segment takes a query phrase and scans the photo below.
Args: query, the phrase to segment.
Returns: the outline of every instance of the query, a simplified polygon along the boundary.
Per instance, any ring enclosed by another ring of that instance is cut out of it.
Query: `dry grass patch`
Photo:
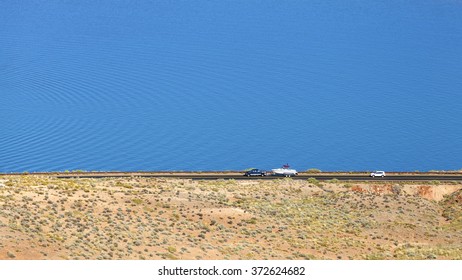
[[[292,179],[239,181],[230,180],[206,181],[142,178],[116,179],[58,179],[46,176],[19,175],[0,177],[0,259],[461,259],[462,222],[461,185],[434,185],[358,184],[346,184],[336,181],[327,182],[301,181]]]

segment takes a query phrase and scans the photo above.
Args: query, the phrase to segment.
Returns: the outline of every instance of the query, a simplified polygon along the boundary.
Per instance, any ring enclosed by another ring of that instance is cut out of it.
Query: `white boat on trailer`
[[[294,176],[298,175],[298,172],[294,169],[290,169],[290,167],[287,163],[285,166],[284,164],[282,168],[272,169],[272,174],[274,175],[278,175],[288,177]]]

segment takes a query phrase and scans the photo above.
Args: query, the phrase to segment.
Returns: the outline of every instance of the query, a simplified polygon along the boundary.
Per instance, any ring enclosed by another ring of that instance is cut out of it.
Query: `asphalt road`
[[[58,178],[113,178],[136,177],[167,178],[187,179],[198,180],[228,180],[232,179],[237,180],[268,180],[283,179],[283,176],[259,176],[249,177],[243,176],[243,172],[47,172],[45,173],[31,173],[31,175],[41,175],[52,176]],[[389,173],[383,178],[379,177],[371,178],[366,172],[362,173],[361,172],[348,174],[344,173],[318,173],[314,174],[302,173],[291,178],[295,180],[306,180],[310,178],[314,178],[321,181],[336,179],[340,181],[457,181],[462,183],[462,173],[455,172],[451,173],[407,173],[403,172]],[[0,175],[13,175],[22,176],[26,174],[22,173],[0,173]]]
[[[119,177],[141,177],[164,178],[190,179],[197,180],[228,180],[232,179],[237,180],[272,180],[285,178],[282,176],[262,176],[247,177],[237,173],[228,174],[228,173],[174,173],[175,172],[167,173],[126,173],[122,172],[112,173],[87,173],[62,173],[46,174],[60,178],[96,178]],[[300,174],[291,178],[295,180],[306,180],[310,178],[314,178],[321,181],[336,179],[342,181],[457,181],[462,182],[462,174],[427,174],[396,175],[388,175],[382,178],[378,177],[373,178],[365,174],[337,174]]]

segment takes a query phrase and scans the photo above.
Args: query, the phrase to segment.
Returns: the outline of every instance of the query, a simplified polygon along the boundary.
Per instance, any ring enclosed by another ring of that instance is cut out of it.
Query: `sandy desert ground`
[[[50,176],[17,175],[13,176],[0,176],[0,259],[91,259],[185,259],[189,260],[204,259],[356,259],[462,259],[462,183],[404,183],[381,182],[358,183],[352,182],[283,179],[271,180],[234,180],[196,181],[184,179],[135,178],[77,179],[56,179]]]

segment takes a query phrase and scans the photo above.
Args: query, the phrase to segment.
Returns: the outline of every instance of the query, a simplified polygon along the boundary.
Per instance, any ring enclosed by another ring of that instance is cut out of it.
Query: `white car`
[[[377,171],[373,172],[369,175],[372,177],[382,177],[386,176],[385,172],[383,171]]]

